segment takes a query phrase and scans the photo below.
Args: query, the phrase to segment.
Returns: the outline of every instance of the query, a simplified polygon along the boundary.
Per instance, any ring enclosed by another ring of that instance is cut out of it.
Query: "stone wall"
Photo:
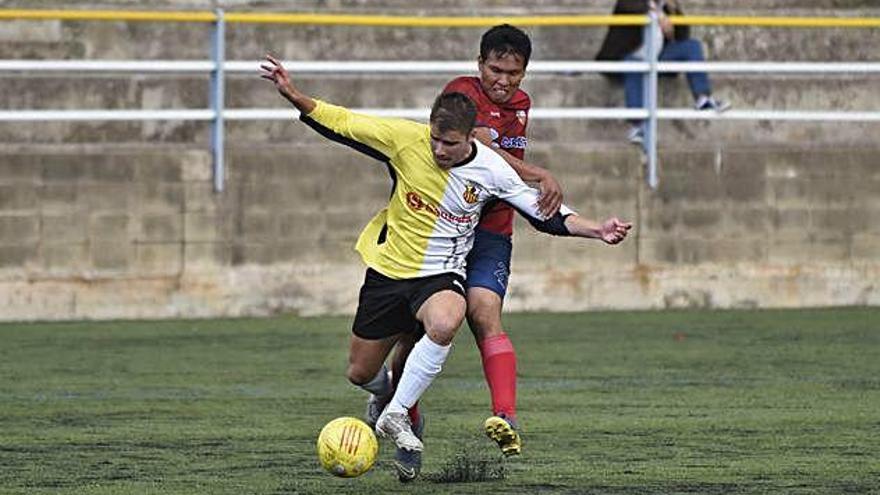
[[[212,192],[208,124],[195,122],[95,123],[0,123],[0,320],[84,319],[346,313],[353,310],[363,269],[352,247],[361,227],[385,201],[391,186],[383,166],[323,140],[297,122],[228,122],[227,183],[224,193]],[[880,171],[876,161],[879,124],[726,122],[664,122],[661,126],[661,186],[655,191],[646,188],[639,153],[621,141],[625,122],[535,121],[530,124],[529,161],[551,168],[565,186],[566,202],[588,217],[622,216],[637,223],[632,237],[619,247],[537,234],[524,222],[518,224],[508,310],[697,307],[773,307],[880,304]],[[0,58],[205,59],[207,52],[208,27],[182,24],[0,21]],[[445,31],[439,50],[437,30],[240,26],[229,29],[229,59],[256,59],[268,48],[288,59],[472,59],[481,29]],[[0,105],[3,109],[120,108],[206,108],[208,78],[182,75],[64,74],[0,73]],[[728,60],[800,60],[876,60],[878,30],[770,30],[739,28],[698,28],[713,57]],[[717,91],[741,108],[877,110],[876,76],[761,76],[714,77]],[[354,107],[427,107],[448,76],[303,76],[301,86],[327,99]],[[535,75],[525,80],[536,107],[621,106],[621,90],[594,74]],[[873,1],[723,2],[704,0],[687,2],[696,13],[844,15],[880,15]],[[409,2],[274,2],[166,0],[150,8],[214,8],[414,13]],[[446,0],[418,10],[436,15],[453,7],[460,13],[606,12],[612,2],[483,2]],[[603,30],[534,29],[535,59],[582,59],[591,56]],[[227,106],[281,108],[284,103],[266,83],[251,75],[229,76]],[[686,106],[690,99],[682,80],[663,81],[661,97],[665,106]],[[143,8],[138,2],[81,2],[82,7]],[[53,6],[52,2],[0,0],[0,8]]]

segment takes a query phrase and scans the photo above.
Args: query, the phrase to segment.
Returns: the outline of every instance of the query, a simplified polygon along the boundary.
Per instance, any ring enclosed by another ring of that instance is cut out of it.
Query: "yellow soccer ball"
[[[321,465],[333,475],[341,477],[356,477],[365,473],[373,466],[378,454],[378,442],[372,430],[364,421],[351,417],[341,417],[331,421],[322,428],[317,440],[317,451]]]

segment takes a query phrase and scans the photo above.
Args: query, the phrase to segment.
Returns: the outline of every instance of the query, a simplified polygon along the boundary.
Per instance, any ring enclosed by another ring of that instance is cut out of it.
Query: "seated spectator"
[[[617,0],[613,14],[646,14],[650,11],[657,12],[659,19],[660,31],[655,42],[659,50],[659,61],[691,61],[696,62],[705,60],[703,47],[701,42],[690,37],[690,26],[673,26],[667,15],[683,15],[678,0]],[[643,41],[643,26],[611,26],[596,59],[607,60],[645,61],[647,47]],[[722,112],[730,108],[730,103],[711,97],[711,86],[708,76],[705,72],[688,72],[686,76],[697,110],[711,110]],[[643,108],[643,73],[609,74],[623,80],[626,108]],[[644,137],[644,124],[642,120],[632,121],[627,140],[634,144],[642,144]]]

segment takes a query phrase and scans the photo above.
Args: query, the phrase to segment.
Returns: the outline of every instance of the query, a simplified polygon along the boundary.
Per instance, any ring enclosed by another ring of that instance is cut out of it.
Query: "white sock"
[[[389,372],[386,365],[383,365],[377,374],[367,383],[360,385],[361,388],[377,396],[388,396],[392,391],[392,384],[390,379]]]
[[[437,345],[426,334],[416,343],[408,357],[396,391],[388,407],[388,412],[401,413],[406,413],[408,409],[414,405],[440,372],[451,349],[451,344],[445,346]]]

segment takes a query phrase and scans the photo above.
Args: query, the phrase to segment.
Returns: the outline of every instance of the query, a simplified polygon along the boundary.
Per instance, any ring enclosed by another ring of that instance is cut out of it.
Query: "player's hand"
[[[537,203],[539,212],[544,218],[548,218],[556,214],[562,204],[563,196],[561,187],[557,180],[548,172],[538,182],[540,193]]]
[[[260,77],[271,81],[281,95],[290,100],[296,91],[291,81],[288,73],[281,63],[271,55],[267,54],[265,58],[266,62],[262,63],[260,67]]]
[[[669,40],[673,40],[675,35],[674,26],[668,16],[661,14],[659,18],[659,25],[665,39]]]
[[[632,227],[632,223],[624,222],[615,217],[612,217],[602,224],[600,231],[600,237],[605,242],[612,245],[620,243],[625,238]]]

